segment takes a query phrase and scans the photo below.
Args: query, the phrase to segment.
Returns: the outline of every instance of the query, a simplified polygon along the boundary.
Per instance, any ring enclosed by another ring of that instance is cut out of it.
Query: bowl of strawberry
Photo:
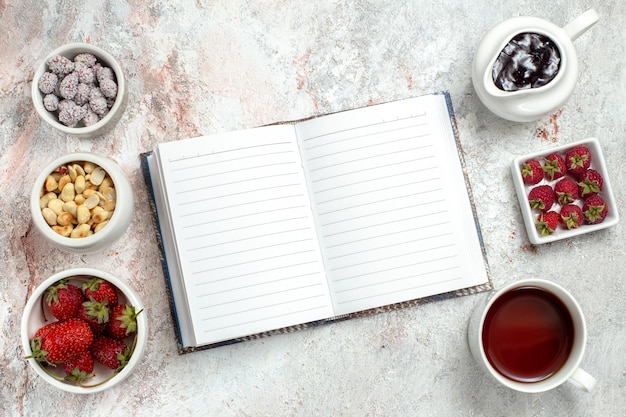
[[[139,296],[126,282],[106,272],[90,268],[76,268],[63,271],[48,278],[36,288],[27,302],[21,324],[21,337],[25,357],[36,373],[53,386],[74,393],[88,393],[99,392],[119,383],[129,375],[140,361],[146,345],[148,328],[147,316]]]
[[[595,137],[552,148],[545,151],[520,156],[514,159],[511,168],[513,179],[529,239],[534,244],[546,243],[587,233],[614,226],[619,220],[616,204],[599,141]]]

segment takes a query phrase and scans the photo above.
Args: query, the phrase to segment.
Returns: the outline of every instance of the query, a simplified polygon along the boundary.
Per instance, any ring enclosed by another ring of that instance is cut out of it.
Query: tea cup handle
[[[563,27],[563,29],[568,37],[573,41],[585,32],[599,20],[599,16],[597,12],[593,8],[588,10],[580,15]]]
[[[574,373],[570,376],[569,381],[578,388],[586,392],[591,392],[595,388],[597,381],[594,377],[585,371],[579,368],[577,368]]]

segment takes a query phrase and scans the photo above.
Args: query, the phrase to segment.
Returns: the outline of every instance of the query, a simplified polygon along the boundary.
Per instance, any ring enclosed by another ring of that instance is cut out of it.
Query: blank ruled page
[[[339,113],[301,123],[297,127],[301,151],[307,176],[336,314],[344,314],[437,294],[487,282],[480,245],[443,94],[422,97]]]
[[[269,127],[163,144],[159,146],[158,153],[170,204],[172,226],[178,246],[178,255],[197,344],[221,341],[329,317],[333,314],[312,214],[298,149],[293,134],[293,125]]]

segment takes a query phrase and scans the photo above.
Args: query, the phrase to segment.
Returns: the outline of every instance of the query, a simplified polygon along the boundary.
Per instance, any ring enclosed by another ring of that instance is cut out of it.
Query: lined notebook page
[[[180,264],[197,344],[220,341],[329,317],[333,315],[310,204],[293,127],[287,125],[269,127],[163,144],[158,146],[158,155],[170,203],[172,227],[178,246]]]
[[[450,291],[487,282],[481,249],[445,102],[445,95],[427,96],[334,114],[299,124],[297,130],[310,190],[336,314],[344,314]]]

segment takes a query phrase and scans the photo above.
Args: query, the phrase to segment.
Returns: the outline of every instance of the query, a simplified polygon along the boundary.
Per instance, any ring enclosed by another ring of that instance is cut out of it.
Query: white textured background
[[[626,216],[625,122],[626,106],[626,4],[620,0],[597,2],[582,0],[472,2],[457,0],[429,1],[330,1],[88,0],[82,1],[0,0],[0,309],[0,408],[6,416],[43,416],[62,405],[70,415],[189,416],[626,416],[626,293],[625,274],[626,231],[622,223],[606,231],[537,247],[528,243],[510,176],[509,165],[513,157],[592,136],[600,139],[621,213]],[[595,393],[583,394],[568,384],[545,394],[523,395],[501,387],[483,375],[473,362],[465,338],[469,314],[482,295],[461,298],[281,336],[181,356],[177,354],[172,324],[138,156],[160,142],[311,116],[448,89],[455,109],[495,287],[529,276],[549,278],[567,287],[579,300],[588,318],[589,338],[583,367],[600,380]],[[19,337],[20,315],[33,287],[56,271],[75,266],[89,266],[109,270],[127,279],[147,303],[151,329],[145,358],[130,378],[110,391],[88,396],[66,394],[47,386],[25,363]],[[575,42],[580,58],[580,78],[574,95],[562,110],[536,123],[517,124],[498,119],[480,104],[470,84],[470,63],[479,38],[500,20],[521,15],[540,16],[561,26],[590,7],[596,7],[602,20]],[[135,187],[136,209],[131,227],[120,241],[100,254],[88,256],[69,255],[50,248],[31,227],[28,196],[38,169],[62,154],[81,150],[105,154],[119,163]],[[34,69],[53,48],[72,41],[90,42],[107,50],[121,61],[129,86],[129,101],[126,113],[115,130],[93,141],[65,137],[41,123],[34,111],[29,92]]]

